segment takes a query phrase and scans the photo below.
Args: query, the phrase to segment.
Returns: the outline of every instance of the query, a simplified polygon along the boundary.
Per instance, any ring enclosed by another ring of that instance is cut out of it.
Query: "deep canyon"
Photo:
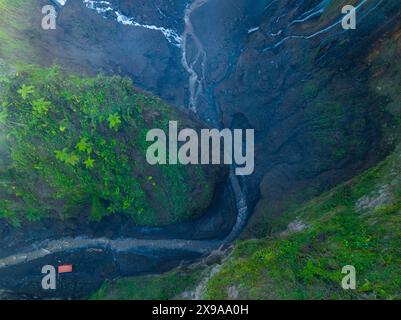
[[[118,75],[129,77],[137,89],[152,93],[198,124],[216,128],[255,129],[255,173],[249,177],[237,177],[229,167],[218,179],[208,207],[195,217],[177,223],[159,226],[138,226],[125,216],[107,216],[102,221],[87,223],[78,218],[65,221],[46,220],[24,223],[17,229],[7,220],[0,220],[0,296],[23,298],[85,298],[99,288],[106,279],[161,273],[198,260],[216,250],[228,248],[235,239],[263,238],[277,232],[274,221],[278,221],[283,213],[358,175],[383,160],[397,147],[401,72],[395,59],[400,53],[401,4],[397,1],[367,0],[351,1],[357,9],[357,29],[345,31],[341,26],[343,1],[317,0],[182,0],[172,1],[124,0],[92,1],[70,0],[57,7],[57,30],[41,30],[41,7],[49,3],[41,0],[30,7],[17,7],[10,19],[25,21],[12,37],[25,43],[23,49],[0,50],[1,71],[21,61],[48,67],[57,64],[72,74],[83,76]],[[40,289],[41,267],[46,264],[55,265],[68,262],[74,264],[75,272],[60,279],[60,288],[54,292],[46,292]]]

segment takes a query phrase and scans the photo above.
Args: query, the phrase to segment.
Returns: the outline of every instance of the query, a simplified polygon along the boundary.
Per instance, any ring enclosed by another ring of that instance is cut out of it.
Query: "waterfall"
[[[161,32],[169,43],[179,48],[181,47],[182,41],[181,37],[174,30],[166,28],[153,25],[143,24],[136,21],[134,17],[129,17],[122,14],[119,10],[115,9],[111,3],[107,1],[99,1],[85,0],[83,1],[87,8],[95,11],[100,14],[106,19],[115,19],[119,23],[126,26],[130,26],[134,27],[147,29]]]
[[[198,9],[209,2],[209,0],[194,0],[191,4],[187,6],[184,16],[185,28],[183,35],[181,36],[183,43],[182,48],[182,64],[189,76],[189,108],[195,112],[197,112],[197,101],[199,96],[204,93],[206,85],[204,84],[206,74],[207,60],[207,54],[194,29],[191,19],[191,15]],[[230,183],[236,200],[237,212],[237,220],[230,234],[225,238],[224,243],[232,242],[237,237],[244,227],[248,216],[248,210],[246,196],[243,189],[240,184],[239,179],[234,173],[236,171],[234,165],[231,169],[230,178]],[[187,53],[188,41],[189,38],[191,38],[196,47],[196,52],[195,57],[192,62],[188,61]],[[200,62],[201,67],[201,72],[198,74],[195,67]]]

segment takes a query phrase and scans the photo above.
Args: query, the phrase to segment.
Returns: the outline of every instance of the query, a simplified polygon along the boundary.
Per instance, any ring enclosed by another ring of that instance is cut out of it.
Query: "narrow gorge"
[[[170,298],[242,299],[399,298],[399,280],[385,280],[380,273],[401,280],[395,266],[400,260],[399,243],[399,149],[401,84],[401,4],[396,0],[253,0],[135,0],[84,0],[50,1],[57,10],[57,29],[42,30],[42,9],[49,1],[0,1],[0,168],[0,298],[37,299],[115,299]],[[255,129],[255,173],[249,176],[235,176],[235,166],[151,167],[144,160],[146,130],[166,126],[169,120],[179,121],[182,128]],[[366,280],[360,292],[343,293],[335,286],[341,274],[340,264],[346,264],[352,256]],[[58,291],[41,290],[41,266],[73,263],[75,271],[60,278]],[[355,30],[342,29],[343,6],[354,6],[358,24]],[[155,283],[159,293],[149,292]],[[26,114],[32,103],[33,116]],[[177,287],[169,294],[164,288]],[[381,256],[379,263],[371,257]]]

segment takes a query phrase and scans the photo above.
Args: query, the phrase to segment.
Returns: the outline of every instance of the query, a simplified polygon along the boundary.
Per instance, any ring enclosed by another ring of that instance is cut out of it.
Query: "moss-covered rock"
[[[34,220],[42,218],[64,218],[81,215],[97,221],[108,215],[120,213],[130,216],[138,225],[162,225],[185,220],[205,209],[212,199],[215,185],[219,179],[218,167],[169,165],[161,166],[150,166],[146,161],[147,142],[146,135],[149,129],[158,128],[167,130],[169,120],[177,120],[180,127],[199,129],[202,125],[189,114],[173,109],[157,98],[135,89],[131,81],[127,78],[99,76],[92,78],[84,78],[66,74],[57,67],[47,69],[31,66],[20,70],[14,75],[3,79],[1,90],[1,128],[0,217],[8,217],[16,223],[22,219]]]

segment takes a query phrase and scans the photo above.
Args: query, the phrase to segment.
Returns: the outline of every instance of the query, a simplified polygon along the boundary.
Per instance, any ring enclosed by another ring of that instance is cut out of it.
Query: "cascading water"
[[[109,18],[114,19],[118,22],[124,25],[141,28],[157,31],[162,33],[169,43],[177,47],[181,47],[182,40],[180,36],[173,30],[167,28],[155,26],[155,25],[142,24],[136,21],[135,18],[126,16],[119,11],[120,10],[115,9],[111,3],[107,1],[99,1],[85,0],[83,1],[87,8],[94,10],[105,18]]]
[[[196,33],[191,18],[192,14],[201,7],[207,4],[210,0],[195,0],[187,6],[184,16],[185,28],[183,35],[181,37],[183,42],[181,50],[182,50],[182,65],[189,75],[189,108],[195,112],[197,112],[197,101],[200,95],[204,94],[206,86],[205,81],[207,62],[207,54],[202,43]],[[237,176],[234,175],[234,166],[230,175],[230,182],[236,199],[237,211],[237,221],[231,232],[224,241],[226,243],[233,241],[238,235],[244,227],[248,214],[248,210],[246,198]],[[195,46],[195,54],[191,62],[187,54],[188,46],[193,43]],[[196,66],[199,62],[201,69],[200,74],[197,73]],[[193,40],[190,42],[187,40]]]
[[[300,39],[307,40],[312,39],[320,35],[327,33],[332,30],[341,25],[342,21],[342,17],[329,25],[324,27],[320,30],[311,33],[306,35],[286,35],[280,40],[274,44],[263,49],[264,52],[278,48],[280,46],[287,41],[291,39]],[[296,19],[289,23],[288,27],[284,29],[289,28],[294,25],[306,22],[315,17],[319,16],[324,13],[327,8],[331,4],[332,0],[324,0],[313,8],[302,14]],[[355,7],[356,12],[360,11],[365,7],[367,7],[365,12],[359,16],[358,21],[361,22],[365,17],[379,6],[385,0],[380,0],[371,7],[368,7],[367,4],[368,0],[361,0]],[[275,37],[284,33],[283,30],[280,30],[276,33],[270,34]],[[341,30],[338,34],[345,32],[345,30]]]
[[[185,23],[185,30],[182,36],[183,43],[182,48],[182,65],[189,75],[189,108],[195,112],[197,111],[197,100],[199,96],[203,91],[203,84],[205,77],[205,71],[207,59],[207,56],[202,44],[196,34],[191,20],[191,16],[193,12],[208,2],[208,0],[196,0],[185,9],[184,21]],[[191,63],[188,59],[187,50],[189,45],[189,41],[191,39],[196,48],[196,55]],[[199,76],[195,69],[198,62],[200,62],[201,69],[201,73]]]

